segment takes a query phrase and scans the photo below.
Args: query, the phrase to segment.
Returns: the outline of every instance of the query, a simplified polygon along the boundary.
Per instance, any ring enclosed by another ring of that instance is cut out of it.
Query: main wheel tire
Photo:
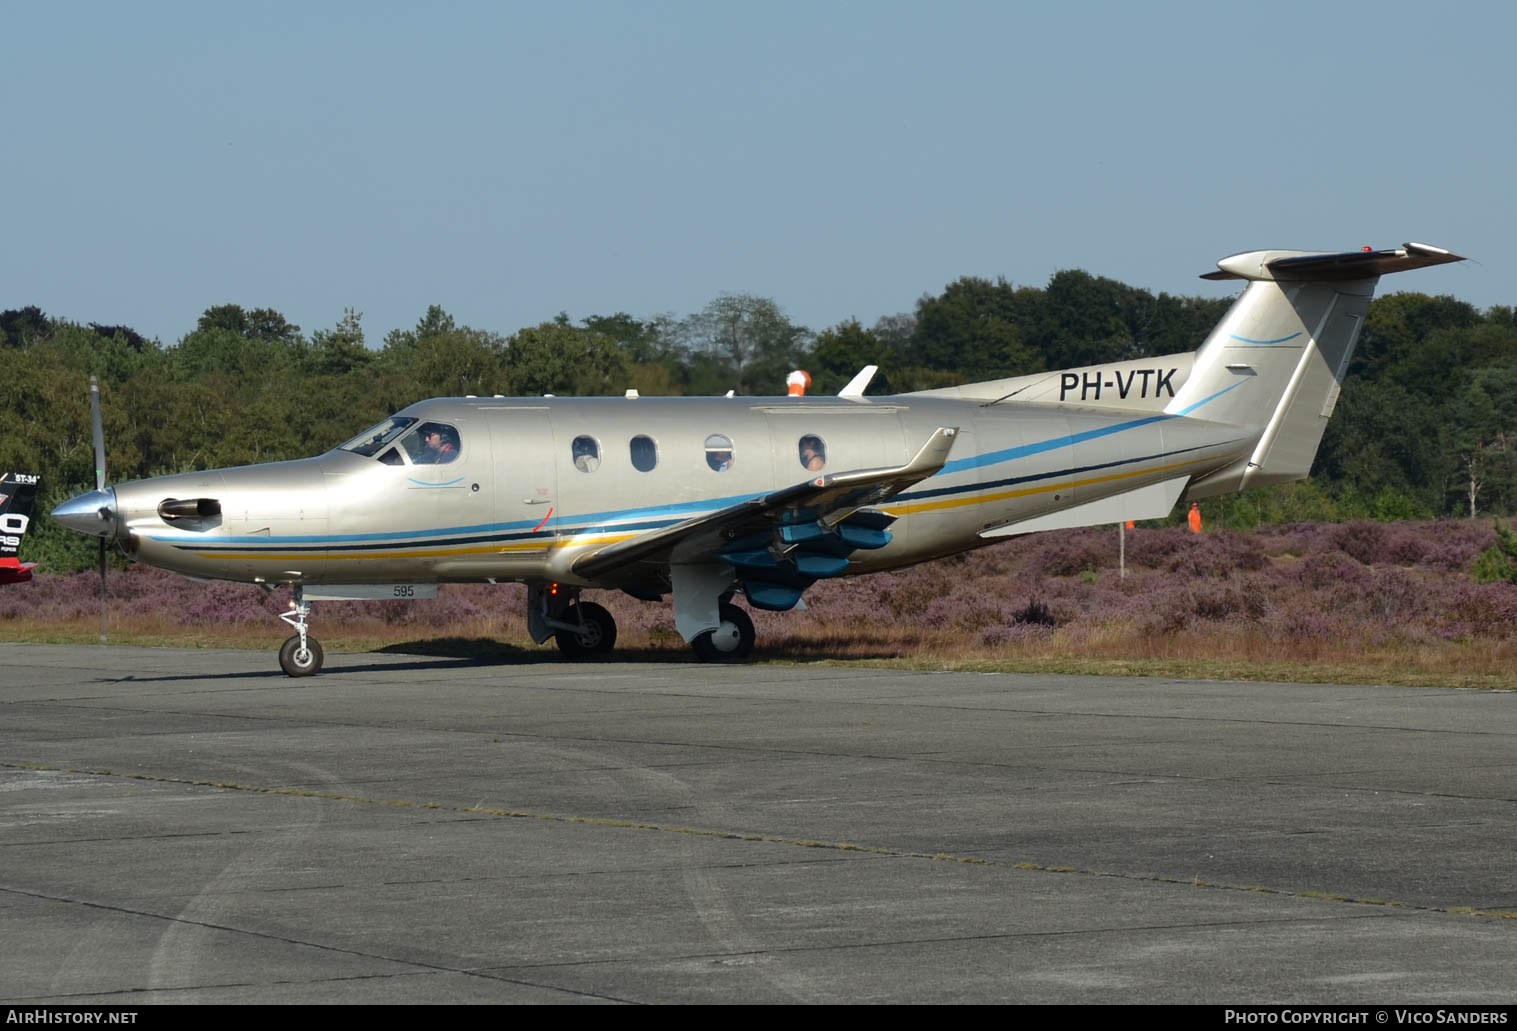
[[[698,657],[704,662],[735,662],[745,660],[751,655],[756,639],[756,633],[751,619],[742,608],[723,602],[719,607],[719,616],[721,623],[716,629],[705,631],[692,640],[691,644]]]
[[[617,635],[617,628],[613,617],[604,607],[589,602],[580,602],[567,608],[562,617],[564,622],[583,624],[582,631],[558,630],[555,634],[555,640],[562,654],[567,658],[577,659],[608,654],[614,647]]]
[[[303,653],[300,646],[300,638],[297,633],[286,640],[279,650],[279,661],[283,670],[291,677],[302,677],[314,675],[322,668],[324,657],[323,649],[314,637],[307,635],[306,648]]]

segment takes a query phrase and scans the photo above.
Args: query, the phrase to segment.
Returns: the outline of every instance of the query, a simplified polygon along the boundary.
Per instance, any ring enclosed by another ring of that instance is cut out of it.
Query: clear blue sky
[[[461,323],[506,334],[556,315],[693,313],[723,291],[766,295],[811,329],[910,310],[917,298],[967,274],[1041,286],[1056,269],[1076,267],[1158,291],[1219,297],[1230,289],[1194,278],[1226,253],[1263,247],[1343,249],[1421,239],[1481,261],[1403,275],[1382,286],[1453,294],[1480,307],[1517,303],[1511,270],[1517,150],[1511,61],[1517,6],[1503,3],[1186,3],[594,2],[7,4],[0,78],[5,237],[0,253],[0,309],[36,304],[57,318],[125,324],[172,344],[214,303],[276,308],[308,333],[359,309],[371,345],[439,303]]]

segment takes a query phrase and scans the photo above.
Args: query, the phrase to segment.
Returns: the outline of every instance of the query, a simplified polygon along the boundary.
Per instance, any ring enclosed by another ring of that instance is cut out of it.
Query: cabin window
[[[401,441],[413,464],[448,464],[458,459],[461,448],[460,435],[453,426],[434,422],[426,422],[419,425]]]
[[[809,434],[801,437],[798,443],[798,451],[800,464],[807,472],[819,472],[826,466],[826,447],[824,441],[817,435]]]
[[[650,471],[657,465],[657,446],[654,440],[646,435],[637,435],[630,439],[630,453],[632,465],[639,471],[644,472]]]
[[[378,461],[384,464],[392,466],[400,466],[404,464],[397,448],[391,447],[380,456]]]
[[[705,453],[708,466],[713,470],[719,472],[727,471],[733,466],[734,455],[732,441],[727,437],[720,434],[711,434],[705,440]]]
[[[600,445],[596,439],[587,435],[581,435],[574,438],[571,447],[573,465],[580,471],[586,473],[593,472],[599,467],[601,459]]]
[[[372,457],[416,423],[415,418],[392,416],[341,445],[338,449],[349,451],[366,457]]]

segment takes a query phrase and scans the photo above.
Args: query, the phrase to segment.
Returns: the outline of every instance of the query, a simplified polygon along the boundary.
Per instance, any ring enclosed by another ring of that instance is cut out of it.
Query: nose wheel
[[[280,667],[291,677],[304,677],[313,675],[321,669],[324,658],[323,649],[317,640],[308,634],[307,617],[310,612],[310,604],[303,601],[303,586],[296,584],[293,589],[291,611],[279,616],[297,632],[285,641],[279,650]]]
[[[287,639],[279,650],[279,661],[283,670],[291,677],[301,677],[313,675],[321,669],[324,659],[323,649],[316,638],[306,635],[304,641],[299,633]]]

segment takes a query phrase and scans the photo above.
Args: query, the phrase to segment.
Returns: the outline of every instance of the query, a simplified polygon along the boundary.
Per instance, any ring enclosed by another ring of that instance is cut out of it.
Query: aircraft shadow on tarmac
[[[328,674],[458,670],[495,666],[526,666],[563,665],[564,657],[554,649],[527,649],[482,638],[447,638],[390,644],[369,654],[408,656],[416,661],[403,662],[365,662],[365,653],[335,654],[327,669]],[[154,683],[284,678],[283,671],[275,669],[196,674],[108,677],[95,678],[100,683]],[[773,652],[791,661],[803,662],[845,658],[868,659],[899,657],[899,651],[886,647],[841,655],[834,646],[790,642]],[[681,648],[619,649],[613,656],[599,661],[619,664],[699,664],[699,660]],[[762,648],[737,665],[751,665],[765,658],[769,653]]]

